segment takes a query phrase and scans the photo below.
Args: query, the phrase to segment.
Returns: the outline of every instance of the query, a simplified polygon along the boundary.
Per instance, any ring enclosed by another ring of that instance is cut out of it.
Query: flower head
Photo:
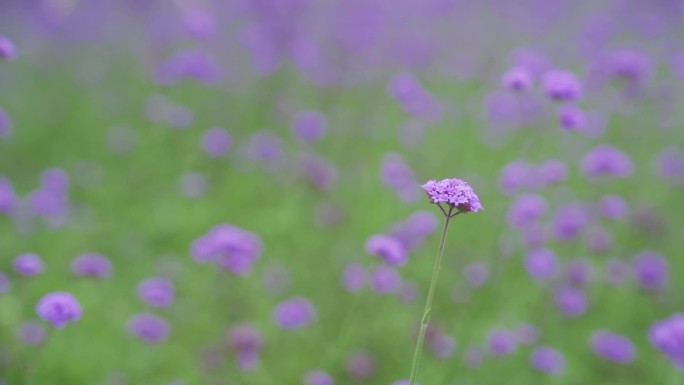
[[[636,348],[630,339],[625,336],[605,330],[599,330],[593,334],[590,342],[591,346],[595,353],[609,360],[622,364],[628,364],[634,361],[636,354]]]
[[[649,331],[649,338],[652,344],[663,353],[677,366],[684,369],[684,313],[677,313],[666,319],[658,321],[652,325]]]
[[[156,277],[152,277],[141,282],[138,287],[138,295],[142,300],[151,306],[158,308],[162,308],[170,306],[174,300],[174,286],[172,282],[166,278]]]
[[[459,213],[470,212],[476,212],[483,209],[478,196],[469,184],[461,179],[453,178],[438,181],[434,180],[430,180],[421,186],[428,196],[431,203],[437,204],[444,203],[456,208]]]
[[[127,324],[129,332],[143,341],[153,344],[163,342],[168,336],[170,328],[167,322],[163,319],[150,313],[140,313],[130,318]]]
[[[576,75],[570,71],[564,70],[550,70],[545,72],[542,78],[542,88],[549,98],[558,101],[575,101],[579,99],[583,92],[583,87]]]
[[[16,46],[14,44],[9,38],[0,35],[0,59],[12,60],[16,58],[17,54]]]
[[[547,347],[539,347],[532,352],[531,361],[532,366],[539,371],[551,374],[559,374],[563,372],[565,368],[565,360],[563,354],[559,351],[553,348]]]
[[[365,246],[366,250],[369,254],[381,257],[387,264],[401,266],[405,264],[408,260],[408,255],[406,250],[399,240],[398,241],[395,237],[379,234],[370,237],[367,241]]]
[[[301,297],[295,297],[279,303],[273,311],[273,319],[276,324],[282,328],[287,329],[300,329],[314,322],[316,315],[315,309],[311,302],[305,298]]]
[[[67,323],[76,321],[80,319],[82,313],[82,309],[78,301],[71,293],[65,292],[54,292],[46,295],[40,299],[36,306],[36,311],[40,318],[49,322],[57,329],[63,328]]]
[[[13,266],[16,272],[22,275],[27,277],[31,277],[40,274],[44,271],[44,264],[42,260],[38,255],[31,253],[25,253],[19,255],[14,259]]]
[[[85,277],[106,278],[110,276],[112,271],[112,264],[108,258],[98,253],[87,253],[78,256],[71,262],[71,269],[75,275]]]

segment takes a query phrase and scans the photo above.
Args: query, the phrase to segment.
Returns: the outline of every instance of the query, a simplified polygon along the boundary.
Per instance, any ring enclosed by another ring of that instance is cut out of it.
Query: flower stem
[[[441,269],[441,261],[444,249],[447,233],[449,223],[452,217],[452,213],[453,207],[449,207],[449,213],[445,215],[445,220],[437,255],[435,261],[427,298],[422,318],[420,330],[414,354],[410,377],[410,385],[414,385],[416,379],[427,328],[431,313],[431,308],[440,269]]]

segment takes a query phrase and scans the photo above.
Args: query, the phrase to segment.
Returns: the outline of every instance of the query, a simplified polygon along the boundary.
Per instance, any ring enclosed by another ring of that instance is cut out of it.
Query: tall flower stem
[[[442,255],[443,255],[447,232],[450,220],[458,213],[452,215],[453,206],[449,207],[448,213],[443,210],[441,206],[440,207],[445,214],[445,220],[436,258],[434,264],[433,271],[424,311],[422,317],[420,330],[414,354],[410,377],[410,385],[414,385],[416,379],[421,356],[426,333],[431,313],[432,303],[441,266]]]

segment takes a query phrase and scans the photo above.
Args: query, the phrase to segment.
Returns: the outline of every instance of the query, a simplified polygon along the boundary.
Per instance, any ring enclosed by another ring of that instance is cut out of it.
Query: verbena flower
[[[112,275],[112,265],[109,259],[103,255],[98,253],[86,253],[78,256],[72,261],[71,266],[72,271],[75,275],[79,276],[101,278],[106,278]]]
[[[670,359],[674,365],[684,370],[684,313],[677,313],[665,319],[660,320],[651,325],[648,333],[650,342]]]
[[[545,198],[536,194],[527,193],[517,196],[511,204],[507,213],[507,220],[509,225],[517,228],[525,226],[539,220],[546,212],[548,208],[548,204]]]
[[[553,100],[566,102],[567,101],[576,101],[582,96],[583,90],[583,86],[575,74],[571,71],[554,69],[545,72],[542,78],[542,87],[547,96]]]
[[[192,257],[199,262],[211,262],[226,270],[230,271],[238,275],[246,275],[251,269],[254,263],[260,258],[263,248],[261,240],[256,234],[237,227],[232,225],[222,224],[214,227],[206,234],[199,237],[192,243],[191,248]]]
[[[35,310],[40,318],[51,323],[55,328],[60,329],[64,327],[68,323],[77,321],[81,318],[82,312],[82,308],[78,301],[71,293],[65,292],[54,292],[46,295],[40,299],[36,306]]]
[[[343,273],[342,279],[342,283],[345,288],[348,292],[355,293],[361,290],[368,284],[369,280],[369,274],[367,269],[363,265],[356,263],[350,263],[345,269]]]
[[[501,86],[509,90],[517,92],[522,92],[529,91],[533,86],[534,81],[532,73],[530,70],[524,67],[517,66],[509,69],[502,76],[500,82]]]
[[[529,275],[534,278],[540,280],[546,280],[552,278],[557,274],[558,266],[558,259],[556,255],[552,250],[545,248],[539,248],[528,251],[525,260],[525,266]]]
[[[304,143],[311,143],[320,140],[326,132],[328,123],[325,115],[317,111],[309,110],[305,110],[297,113],[294,118],[292,124],[292,130],[298,140]]]
[[[408,254],[401,242],[394,237],[380,234],[369,237],[365,245],[366,253],[380,257],[386,263],[390,265],[402,266],[405,265],[408,260]]]
[[[582,160],[582,170],[585,176],[596,179],[609,177],[624,178],[631,176],[634,167],[632,161],[626,154],[614,147],[609,145],[602,145],[596,147],[588,152]]]
[[[650,290],[656,290],[661,289],[667,285],[669,278],[669,264],[666,258],[656,252],[650,251],[645,251],[636,255],[633,260],[633,269],[637,282],[643,287]]]
[[[127,324],[128,331],[133,335],[143,341],[152,344],[157,344],[165,341],[168,337],[170,330],[169,324],[162,318],[150,313],[140,313],[130,318]]]
[[[372,274],[371,282],[373,290],[381,294],[393,294],[399,292],[402,287],[402,279],[399,273],[395,268],[385,265],[380,265],[375,268]]]
[[[596,354],[608,360],[622,364],[629,364],[633,362],[636,356],[636,348],[630,339],[622,335],[613,333],[607,330],[599,330],[592,335],[590,342],[592,348]]]
[[[578,317],[586,313],[588,306],[587,298],[584,292],[580,289],[572,287],[561,287],[555,291],[555,300],[561,311],[562,311],[567,315],[571,317]]]
[[[141,299],[152,307],[163,308],[170,306],[174,301],[175,297],[173,284],[169,279],[160,277],[154,277],[143,280],[138,286],[138,294]]]
[[[613,220],[620,220],[626,218],[629,213],[629,207],[626,202],[623,198],[617,195],[607,195],[602,197],[599,203],[599,209],[602,215],[607,218]]]
[[[228,131],[222,128],[216,127],[212,127],[207,130],[202,137],[202,147],[207,154],[212,157],[220,157],[226,154],[230,149],[232,142],[232,137]]]
[[[515,352],[518,347],[518,342],[516,334],[512,331],[507,329],[493,329],[488,336],[488,342],[490,353],[495,356],[506,356]]]
[[[561,128],[567,131],[574,131],[581,130],[586,127],[587,123],[587,118],[585,112],[581,109],[575,106],[570,105],[562,106],[558,114],[558,118],[559,122]]]
[[[263,344],[263,338],[258,330],[253,326],[249,324],[240,324],[233,327],[228,334],[228,341],[231,348],[235,350],[236,354],[236,362],[243,371],[248,371],[254,369],[259,362],[261,351]]]
[[[299,329],[309,325],[315,321],[316,317],[316,311],[312,303],[307,299],[303,297],[295,297],[284,301],[277,305],[273,312],[273,320],[275,324],[284,329]]]
[[[15,45],[12,40],[7,37],[0,35],[0,59],[11,60],[15,59],[17,55],[17,50]]]
[[[29,321],[21,324],[18,331],[17,336],[24,344],[31,345],[35,346],[43,343],[47,335],[47,331],[43,325],[37,322]]]
[[[334,385],[335,382],[332,376],[328,373],[324,371],[320,370],[312,370],[305,373],[303,377],[303,385]]]
[[[376,368],[376,360],[373,354],[364,350],[359,350],[352,352],[346,361],[345,367],[348,374],[352,377],[358,379],[366,379],[370,378],[375,374]]]
[[[533,367],[539,371],[555,375],[562,373],[565,369],[565,359],[562,353],[556,349],[550,347],[542,346],[534,349],[531,355],[530,360]]]
[[[45,270],[44,264],[42,260],[37,254],[31,253],[26,253],[18,255],[14,260],[13,263],[14,270],[18,273],[24,276],[29,277],[35,276],[40,274]]]
[[[459,213],[476,212],[483,209],[478,196],[468,183],[460,179],[453,178],[451,179],[445,179],[438,181],[434,180],[430,180],[421,186],[428,196],[431,203],[438,204],[444,203],[457,209]]]

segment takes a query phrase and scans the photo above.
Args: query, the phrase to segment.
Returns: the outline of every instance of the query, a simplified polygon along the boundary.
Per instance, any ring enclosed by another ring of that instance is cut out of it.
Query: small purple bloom
[[[587,246],[591,250],[598,253],[605,253],[611,250],[613,246],[613,237],[611,233],[607,229],[601,228],[596,228],[589,231],[586,237]]]
[[[619,50],[611,53],[607,60],[607,70],[612,77],[621,79],[633,85],[638,85],[647,81],[652,73],[653,66],[649,57],[643,52],[635,50]]]
[[[604,274],[605,276],[604,278],[606,282],[612,285],[620,285],[624,283],[627,279],[630,273],[630,266],[626,263],[622,261],[616,259],[612,259],[606,262]]]
[[[395,237],[408,250],[412,250],[420,246],[424,240],[436,230],[438,225],[437,217],[432,212],[424,211],[417,211],[406,220],[396,225],[392,228],[391,235]]]
[[[372,274],[372,287],[377,293],[386,294],[396,293],[400,291],[402,287],[402,280],[400,274],[395,268],[385,265],[381,265],[376,267]]]
[[[558,184],[564,182],[567,178],[567,166],[563,162],[559,160],[552,159],[545,162],[538,167],[537,173],[539,178],[544,184],[549,185]]]
[[[625,200],[621,197],[617,195],[605,195],[600,201],[600,211],[602,215],[609,219],[616,220],[620,220],[626,218],[629,213],[629,208]]]
[[[216,22],[213,15],[210,11],[199,7],[197,8],[191,8],[184,12],[183,19],[184,24],[190,36],[199,40],[209,40],[217,34],[217,29]]]
[[[556,69],[545,72],[542,78],[542,87],[547,96],[553,100],[558,101],[576,101],[582,96],[583,90],[582,85],[576,75],[569,71]]]
[[[305,373],[303,380],[303,385],[333,385],[335,384],[334,380],[330,374],[324,371],[320,370],[312,370]]]
[[[305,110],[297,113],[294,118],[292,125],[292,130],[297,137],[301,142],[308,143],[314,142],[320,140],[324,135],[327,129],[327,125],[328,123],[325,115],[317,111],[309,110]]]
[[[656,157],[657,167],[657,172],[661,177],[679,184],[684,184],[684,155],[681,150],[675,147],[667,147],[660,152]]]
[[[558,207],[552,225],[555,235],[558,240],[567,241],[576,239],[579,235],[587,226],[590,222],[591,218],[590,214],[585,206],[579,203],[568,203]]]
[[[684,369],[684,313],[677,313],[665,319],[657,321],[650,326],[649,333],[649,340],[655,347],[663,353],[680,369]]]
[[[369,279],[369,275],[367,269],[359,263],[353,263],[348,265],[344,271],[343,275],[342,280],[343,285],[347,291],[354,293],[359,291],[365,287],[368,283]]]
[[[544,346],[536,348],[532,353],[530,360],[533,367],[539,371],[555,375],[563,372],[565,368],[565,359],[562,353],[555,349]]]
[[[530,224],[540,219],[546,212],[548,208],[547,200],[540,196],[540,195],[527,193],[517,196],[512,203],[507,213],[507,220],[509,225],[516,228],[522,227]]]
[[[19,200],[10,181],[4,177],[0,176],[0,213],[8,215],[14,213],[19,203]]]
[[[366,252],[372,255],[379,256],[388,264],[398,266],[402,266],[406,264],[408,260],[408,254],[403,245],[394,237],[380,234],[371,236],[367,241],[365,245]]]
[[[484,361],[485,355],[482,349],[478,347],[470,347],[465,351],[464,358],[466,365],[470,367],[478,367]]]
[[[222,128],[214,127],[207,130],[202,137],[202,146],[204,150],[209,156],[216,157],[220,157],[226,154],[230,149],[232,142],[232,137],[228,131]]]
[[[259,331],[249,324],[240,324],[232,328],[228,335],[228,341],[232,349],[236,350],[236,361],[241,370],[245,371],[249,371],[255,368],[259,362],[261,349],[263,344],[263,339]]]
[[[483,286],[488,281],[489,275],[489,268],[488,264],[475,262],[468,265],[464,268],[464,273],[466,280],[471,287],[477,288]]]
[[[192,198],[199,198],[203,196],[207,192],[208,186],[208,179],[204,174],[196,172],[189,172],[182,175],[179,181],[179,185],[181,192],[185,197]]]
[[[138,286],[138,294],[140,298],[150,306],[158,308],[164,308],[170,306],[174,301],[175,297],[173,284],[169,279],[160,277],[152,277],[141,282]]]
[[[577,259],[569,262],[565,267],[564,272],[564,276],[570,285],[577,287],[582,287],[586,285],[592,278],[594,270],[593,264],[591,260],[585,259]]]
[[[177,52],[160,64],[156,70],[156,79],[160,84],[167,85],[171,85],[176,83],[185,78],[193,79],[208,85],[212,85],[217,83],[223,78],[223,70],[211,54],[206,52],[195,50],[186,50]]]
[[[530,324],[524,324],[517,328],[516,332],[518,337],[518,343],[525,345],[533,345],[538,341],[540,332],[539,332],[538,328]]]
[[[609,145],[601,145],[593,149],[586,154],[582,160],[582,171],[585,176],[596,179],[608,177],[625,178],[632,175],[634,166],[630,158],[621,151],[614,147]]]
[[[507,329],[495,329],[489,334],[488,341],[490,351],[493,356],[506,356],[515,352],[518,347],[518,342],[516,333]]]
[[[18,255],[14,260],[13,263],[14,270],[18,273],[24,276],[29,277],[35,276],[40,274],[45,270],[44,264],[42,260],[38,255],[31,253],[26,253]]]
[[[578,317],[586,313],[588,306],[586,295],[581,289],[570,287],[563,287],[556,290],[555,295],[555,301],[559,308],[567,315],[571,317]]]
[[[15,59],[17,55],[17,50],[15,45],[12,40],[7,37],[0,35],[0,59],[11,60]]]
[[[78,276],[85,276],[99,278],[106,278],[112,275],[112,265],[109,259],[103,255],[98,253],[87,253],[78,256],[72,261],[71,266],[72,272]]]
[[[310,301],[302,297],[295,297],[282,302],[276,306],[273,312],[273,320],[278,326],[284,329],[299,329],[309,325],[315,321],[316,317],[316,310]]]
[[[35,310],[40,318],[51,323],[55,328],[60,329],[64,327],[68,323],[78,321],[81,317],[82,313],[82,309],[78,301],[71,293],[65,292],[52,292],[41,298],[37,304]]]
[[[457,346],[456,340],[451,336],[442,333],[438,333],[429,340],[432,351],[436,357],[443,359],[451,358],[454,354]]]
[[[345,367],[350,376],[359,379],[367,379],[371,377],[375,374],[376,361],[373,355],[366,351],[360,350],[352,353],[347,359]]]
[[[428,196],[431,203],[438,204],[445,203],[456,208],[461,213],[472,212],[476,212],[483,209],[478,196],[469,184],[461,179],[454,178],[452,179],[446,179],[438,181],[434,180],[430,180],[421,186]]]
[[[280,136],[270,132],[264,131],[262,132],[257,132],[245,139],[241,146],[241,155],[249,161],[259,164],[267,170],[272,172],[281,168],[285,162],[286,156],[283,141]]]
[[[130,333],[145,342],[152,344],[160,343],[166,340],[170,331],[170,327],[165,320],[151,313],[139,313],[128,320],[127,327]]]
[[[402,201],[409,202],[417,200],[420,196],[415,175],[410,166],[406,163],[401,155],[397,153],[388,153],[383,157],[381,167],[381,176],[384,185],[396,191]]]
[[[630,339],[625,336],[605,330],[599,330],[592,335],[590,342],[591,347],[596,354],[611,361],[623,364],[629,364],[633,362],[636,356],[636,348]]]
[[[658,290],[667,285],[669,278],[669,265],[667,259],[658,253],[651,251],[645,251],[636,255],[633,260],[633,270],[638,283],[643,287],[650,290]]]
[[[324,158],[310,154],[303,154],[298,158],[299,172],[316,188],[323,191],[331,190],[337,178],[337,169]]]
[[[527,187],[531,172],[531,166],[526,162],[521,160],[517,160],[507,164],[507,165],[502,168],[499,178],[499,186],[503,193],[509,195],[523,188]]]
[[[525,266],[529,275],[534,278],[540,280],[545,280],[551,278],[556,275],[558,268],[558,263],[556,254],[552,250],[544,248],[537,249],[531,250],[527,253],[525,260]]]
[[[575,131],[580,130],[586,127],[587,123],[587,118],[585,112],[581,109],[575,106],[569,105],[563,105],[560,110],[558,116],[560,127],[567,131]]]
[[[44,326],[37,322],[29,321],[21,324],[18,331],[18,337],[24,344],[36,346],[42,344],[45,339],[47,335],[47,331]]]
[[[524,67],[513,67],[505,72],[500,80],[502,87],[517,92],[524,92],[529,90],[532,88],[534,80],[533,79],[532,72],[528,69]]]
[[[253,264],[260,258],[263,248],[260,238],[255,234],[232,225],[226,224],[222,224],[213,227],[207,234],[201,236],[194,241],[191,246],[191,252],[193,259],[199,262],[211,262],[238,275],[246,275],[250,270]]]

